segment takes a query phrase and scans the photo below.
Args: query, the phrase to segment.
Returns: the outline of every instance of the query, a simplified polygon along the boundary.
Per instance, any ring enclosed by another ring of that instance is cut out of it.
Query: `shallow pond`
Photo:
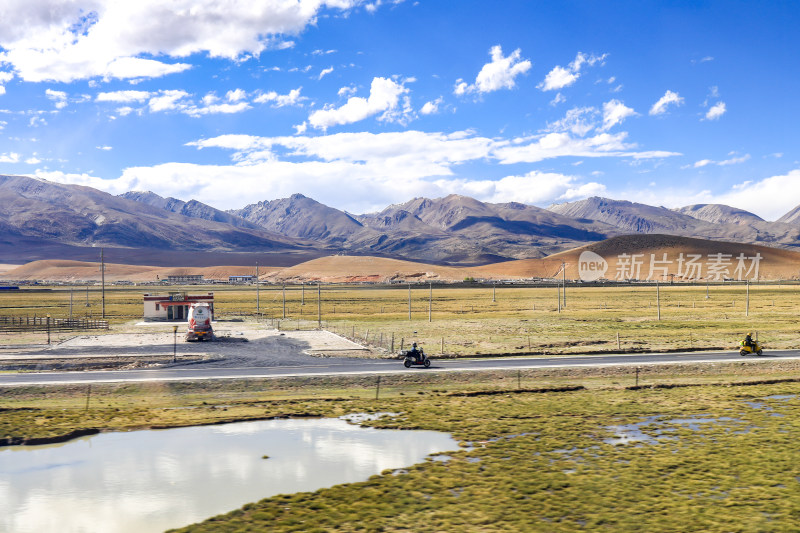
[[[421,462],[428,454],[457,449],[459,445],[448,435],[430,431],[381,430],[364,428],[336,419],[272,420],[173,429],[101,434],[55,445],[1,447],[0,452],[0,531],[17,533],[54,531],[65,532],[135,532],[158,531],[190,524],[275,494],[309,491],[338,484],[363,480],[386,469],[397,469]]]

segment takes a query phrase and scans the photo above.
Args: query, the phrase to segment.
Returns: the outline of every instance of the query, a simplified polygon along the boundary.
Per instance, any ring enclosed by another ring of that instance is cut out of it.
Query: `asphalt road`
[[[640,366],[665,364],[709,363],[732,362],[750,360],[800,359],[800,350],[766,351],[764,356],[741,356],[734,352],[698,352],[655,354],[598,355],[586,356],[487,358],[453,360],[432,358],[432,365],[428,370],[421,367],[405,368],[400,360],[343,359],[334,358],[300,357],[275,366],[247,367],[218,367],[198,365],[173,365],[157,369],[139,370],[0,373],[0,386],[47,384],[79,384],[125,382],[210,380],[225,379],[297,377],[345,375],[384,374],[416,372],[445,372],[495,370],[619,366]]]

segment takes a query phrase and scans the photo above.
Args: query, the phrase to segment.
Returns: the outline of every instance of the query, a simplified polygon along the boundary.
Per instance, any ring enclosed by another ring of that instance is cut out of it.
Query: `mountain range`
[[[675,209],[596,197],[542,208],[519,203],[488,203],[456,194],[437,199],[419,198],[387,207],[378,213],[356,215],[335,209],[302,195],[251,204],[239,209],[222,211],[195,200],[168,199],[151,192],[132,191],[116,196],[85,186],[60,184],[23,176],[0,176],[0,262],[19,263],[37,259],[95,259],[98,245],[110,249],[118,262],[167,266],[175,264],[254,264],[285,266],[325,255],[366,255],[442,264],[475,265],[515,259],[538,258],[617,236],[635,234],[664,234],[795,249],[800,247],[800,205],[773,223],[744,210],[717,204],[693,205]]]

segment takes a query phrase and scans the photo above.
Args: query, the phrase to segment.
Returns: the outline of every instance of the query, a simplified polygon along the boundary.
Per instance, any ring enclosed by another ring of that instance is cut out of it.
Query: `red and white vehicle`
[[[214,338],[211,322],[211,307],[206,303],[196,303],[189,306],[188,317],[188,329],[186,335],[186,341],[205,340],[213,340]]]

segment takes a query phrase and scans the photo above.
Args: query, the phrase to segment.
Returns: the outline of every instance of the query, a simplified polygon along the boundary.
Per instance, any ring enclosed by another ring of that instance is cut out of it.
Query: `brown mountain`
[[[763,219],[754,214],[744,210],[720,204],[696,204],[672,210],[687,215],[697,219],[716,224],[738,224],[743,225],[761,222],[765,222]]]
[[[331,243],[341,243],[362,229],[362,224],[346,213],[327,206],[300,194],[295,194],[288,198],[258,202],[230,212],[232,214],[269,231],[288,236]]]
[[[584,221],[602,221],[619,229],[618,234],[666,234],[745,243],[761,243],[786,247],[800,247],[800,227],[782,222],[768,222],[750,213],[725,206],[707,208],[692,206],[675,210],[626,201],[615,200],[597,197],[593,197],[583,200],[550,206],[548,210]],[[699,218],[692,216],[686,212],[695,213]]]
[[[556,250],[586,242],[592,242],[618,233],[614,228],[601,222],[588,222],[578,221],[532,206],[516,203],[485,203],[459,194],[437,199],[417,198],[405,203],[390,206],[378,213],[363,215],[357,217],[365,226],[389,232],[400,229],[422,232],[426,235],[448,235],[441,245],[459,247],[474,257],[492,258],[496,261],[502,258],[541,257]],[[481,261],[472,260],[463,262],[477,263]]]
[[[298,194],[289,198],[260,202],[226,213],[200,202],[161,197],[151,192],[132,192],[116,197],[88,187],[61,184],[20,176],[0,176],[0,262],[18,263],[24,260],[57,258],[66,259],[97,260],[96,245],[115,250],[115,261],[157,265],[192,264],[288,265],[333,253],[376,256],[442,264],[478,265],[520,258],[540,258],[568,249],[625,234],[665,234],[744,243],[765,243],[789,248],[800,246],[800,208],[776,222],[767,222],[745,211],[719,205],[695,205],[676,210],[596,197],[543,209],[519,203],[487,203],[457,194],[435,199],[418,198],[388,207],[380,212],[354,216]]]
[[[778,219],[777,222],[789,224],[796,225],[800,224],[800,205],[799,205]]]
[[[77,251],[85,247],[104,246],[122,248],[158,250],[169,252],[178,250],[274,253],[310,253],[315,248],[309,243],[265,231],[261,229],[238,228],[223,222],[193,218],[131,200],[121,198],[84,186],[59,184],[40,179],[20,176],[0,176],[0,228],[5,230],[7,246],[14,245],[15,260],[40,258],[41,250],[48,248],[69,254],[60,257],[76,258]],[[9,250],[3,245],[2,256]]]
[[[164,198],[150,191],[130,191],[119,195],[120,198],[132,200],[189,217],[229,224],[235,227],[250,229],[259,229],[258,225],[247,221],[236,215],[222,211],[195,200],[184,201],[170,197]]]

